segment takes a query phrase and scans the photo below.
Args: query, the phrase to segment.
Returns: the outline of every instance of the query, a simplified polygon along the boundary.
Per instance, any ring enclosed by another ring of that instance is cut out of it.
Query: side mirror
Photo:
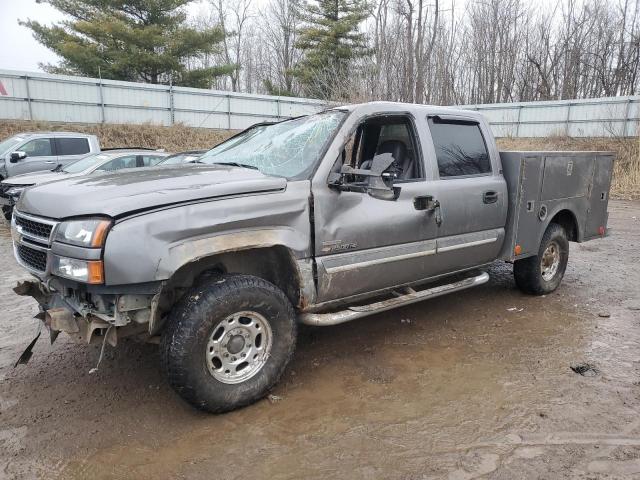
[[[393,174],[384,172],[393,164],[394,158],[389,152],[375,156],[372,160],[370,169],[354,168],[348,165],[343,165],[337,178],[331,179],[330,184],[338,189],[346,191],[356,191],[365,192],[375,198],[383,200],[397,200],[401,188],[393,186]],[[344,182],[345,175],[354,178],[361,178],[362,180],[354,182]]]
[[[9,159],[11,163],[16,163],[21,160],[25,159],[27,156],[26,152],[21,151],[15,151],[10,154],[10,158]]]

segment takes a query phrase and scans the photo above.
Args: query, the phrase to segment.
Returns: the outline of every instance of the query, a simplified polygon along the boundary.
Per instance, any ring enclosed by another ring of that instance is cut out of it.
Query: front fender
[[[118,220],[108,234],[104,253],[106,285],[125,285],[168,280],[181,266],[203,257],[232,251],[280,245],[289,249],[296,259],[309,258],[311,254],[309,203],[309,181],[290,182],[284,192],[207,201],[149,212]]]
[[[221,234],[204,238],[190,239],[169,246],[160,259],[155,275],[155,280],[162,280],[168,278],[175,272],[186,265],[206,257],[232,252],[238,252],[244,250],[281,246],[287,248],[297,258],[303,258],[308,250],[308,238],[301,233],[289,228],[288,227],[253,229]]]

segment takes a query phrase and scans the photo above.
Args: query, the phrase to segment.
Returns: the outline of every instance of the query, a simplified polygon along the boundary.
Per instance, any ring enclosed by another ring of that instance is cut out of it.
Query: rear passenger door
[[[54,140],[58,157],[58,163],[64,165],[81,159],[87,156],[90,152],[89,140],[85,137],[69,137],[66,136],[62,137],[56,137]]]
[[[499,155],[494,143],[486,140],[491,134],[487,126],[467,117],[446,116],[429,116],[428,127],[435,151],[437,173],[433,176],[438,180],[433,182],[434,196],[439,202],[441,215],[437,241],[437,270],[433,274],[448,273],[491,262],[497,257],[503,242],[505,233],[504,229],[508,207],[506,183],[500,170]]]

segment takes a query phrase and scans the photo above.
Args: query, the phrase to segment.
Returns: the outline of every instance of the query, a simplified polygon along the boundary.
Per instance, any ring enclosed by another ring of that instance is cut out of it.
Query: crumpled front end
[[[93,293],[79,288],[73,288],[53,281],[46,284],[39,280],[19,282],[14,289],[15,294],[33,297],[39,304],[40,312],[37,316],[49,330],[52,343],[60,332],[67,333],[75,342],[84,343],[106,342],[113,346],[117,345],[118,338],[135,335],[144,341],[149,339],[148,326],[156,296],[149,294],[142,295],[128,294]]]
[[[143,335],[147,332],[158,285],[151,285],[142,291],[134,286],[126,288],[105,286],[103,282],[89,283],[95,277],[104,278],[102,269],[103,241],[99,246],[88,239],[88,247],[61,242],[58,229],[63,229],[71,222],[61,222],[15,211],[12,221],[12,234],[15,257],[19,264],[35,276],[37,280],[21,282],[14,290],[19,295],[30,296],[38,302],[41,312],[38,316],[50,331],[52,342],[60,332],[68,333],[74,340],[84,343],[91,343],[99,339],[115,346],[118,337],[133,335]],[[99,220],[85,220],[87,229],[94,222],[99,229]],[[77,234],[85,240],[89,232],[81,229]],[[60,275],[72,276],[78,274],[79,280],[65,278]],[[82,269],[86,269],[87,281],[82,281]]]

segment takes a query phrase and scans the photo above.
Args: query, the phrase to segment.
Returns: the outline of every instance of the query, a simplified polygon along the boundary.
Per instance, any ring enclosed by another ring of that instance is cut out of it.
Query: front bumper
[[[22,296],[30,296],[38,302],[40,309],[39,317],[50,332],[53,341],[61,331],[66,333],[74,340],[80,343],[90,343],[106,341],[115,347],[118,338],[134,335],[147,336],[154,295],[116,294],[96,294],[78,289],[74,289],[54,281],[46,283],[35,280],[20,282],[14,289],[15,293]]]

